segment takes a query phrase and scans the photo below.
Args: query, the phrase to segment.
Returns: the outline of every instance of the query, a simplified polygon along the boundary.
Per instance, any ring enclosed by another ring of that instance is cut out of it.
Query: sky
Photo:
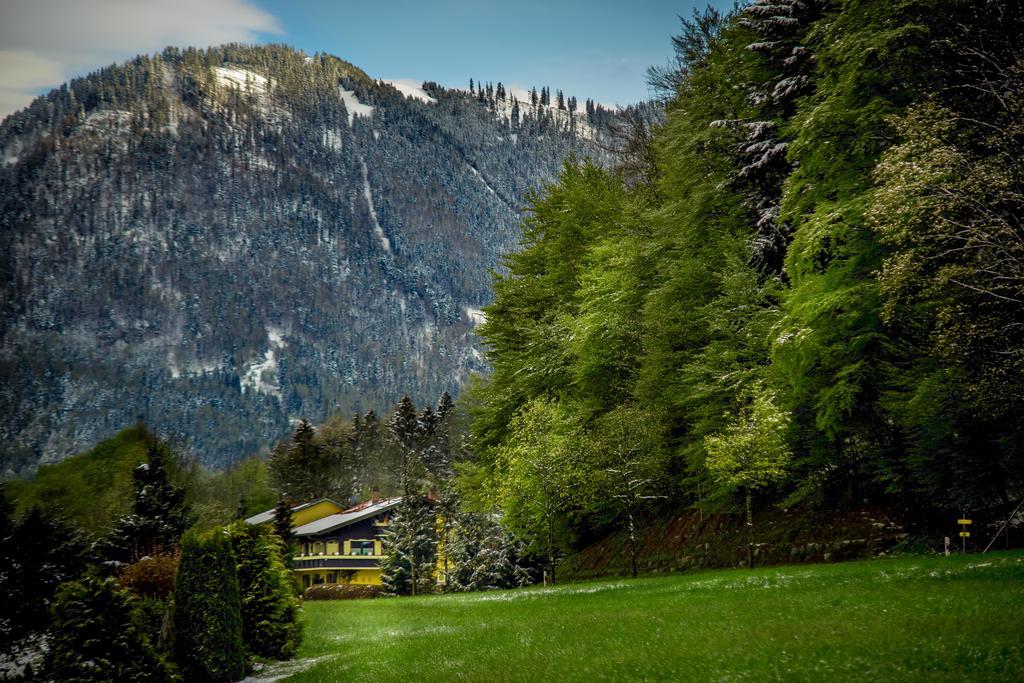
[[[714,4],[724,9],[732,5],[732,0],[502,0],[125,0],[0,0],[0,117],[25,106],[37,95],[74,77],[142,53],[155,53],[167,45],[204,47],[229,42],[289,44],[308,53],[327,52],[351,62],[375,78],[417,81],[430,80],[452,87],[467,87],[470,78],[521,88],[546,85],[582,99],[591,98],[606,105],[627,104],[648,97],[644,74],[649,65],[663,64],[671,54],[670,37],[678,30],[678,15],[690,15],[694,7]]]

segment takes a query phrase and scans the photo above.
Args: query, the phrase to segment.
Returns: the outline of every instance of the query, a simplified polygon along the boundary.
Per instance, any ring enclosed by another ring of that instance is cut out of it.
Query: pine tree
[[[78,530],[52,514],[33,506],[11,524],[8,516],[9,532],[0,539],[0,557],[3,561],[0,571],[0,597],[3,601],[4,609],[0,611],[0,649],[19,639],[38,633],[48,625],[52,601],[60,584],[78,578],[85,570],[88,557],[86,540]]]
[[[170,552],[175,548],[181,536],[193,523],[195,516],[186,500],[186,491],[170,481],[164,462],[164,447],[156,446],[147,450],[147,463],[142,463],[133,471],[133,482],[134,492],[131,512],[117,520],[109,533],[97,545],[98,550],[110,560],[122,562],[132,562],[144,556]]]
[[[54,602],[50,627],[50,649],[45,658],[45,676],[51,680],[85,682],[130,681],[155,682],[172,680],[166,665],[160,659],[142,627],[129,595],[119,589],[114,579],[85,578],[79,581],[62,584]]]
[[[292,550],[294,541],[292,511],[291,513],[292,506],[288,499],[282,496],[276,505],[274,511],[273,526],[275,535],[281,540],[284,556],[286,561],[290,562],[292,555]]]
[[[414,405],[408,396],[403,396],[391,417],[388,423],[388,431],[399,449],[401,458],[400,473],[400,485],[404,496],[409,497],[418,489],[419,475],[422,465],[422,450],[424,442],[424,427]]]
[[[431,592],[435,584],[434,572],[436,567],[437,537],[436,521],[433,504],[422,496],[406,496],[395,511],[383,542],[384,552],[381,562],[381,579],[384,593],[388,595],[416,595]]]
[[[328,464],[323,456],[323,449],[316,439],[316,433],[313,427],[306,419],[299,422],[289,442],[280,444],[274,449],[268,462],[268,467],[276,487],[286,496],[294,501],[305,502],[325,496],[329,487]]]

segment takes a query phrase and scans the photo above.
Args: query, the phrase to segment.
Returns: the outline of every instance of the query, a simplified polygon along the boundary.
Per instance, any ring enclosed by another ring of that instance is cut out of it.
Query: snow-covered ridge
[[[359,100],[354,91],[347,90],[339,85],[339,93],[348,113],[350,128],[353,123],[356,115],[367,117],[372,117],[374,112],[374,107],[363,103]]]
[[[429,104],[436,104],[437,100],[428,94],[421,86],[410,80],[383,80],[383,82],[394,88],[408,98],[413,98]]]

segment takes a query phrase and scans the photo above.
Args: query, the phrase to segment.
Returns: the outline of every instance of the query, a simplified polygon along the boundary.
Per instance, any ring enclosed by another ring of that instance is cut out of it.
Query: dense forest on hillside
[[[534,197],[520,250],[506,257],[507,273],[495,276],[496,299],[480,329],[493,371],[479,391],[473,433],[479,464],[464,473],[464,489],[504,512],[506,523],[550,553],[621,528],[630,532],[646,511],[679,507],[742,512],[756,524],[757,509],[801,505],[830,510],[867,502],[887,505],[934,529],[963,512],[991,521],[1004,520],[1024,488],[1024,369],[1021,217],[1024,213],[1024,105],[1021,56],[1024,15],[1017,3],[933,0],[758,0],[730,14],[709,9],[683,21],[672,63],[649,73],[666,106],[664,122],[633,127],[633,145],[618,170],[567,164],[558,180]]]
[[[307,55],[287,47],[230,45],[200,50],[171,48],[73,80],[0,123],[0,377],[0,471],[10,477],[89,448],[139,419],[184,446],[207,465],[226,466],[249,454],[268,449],[302,416],[321,423],[329,414],[387,410],[405,391],[420,403],[459,388],[470,372],[486,368],[473,330],[483,305],[490,302],[489,272],[516,243],[523,194],[555,175],[566,155],[605,157],[601,142],[613,117],[610,111],[542,88],[539,96],[520,102],[499,83],[474,84],[471,92],[429,84],[398,89],[329,54]]]

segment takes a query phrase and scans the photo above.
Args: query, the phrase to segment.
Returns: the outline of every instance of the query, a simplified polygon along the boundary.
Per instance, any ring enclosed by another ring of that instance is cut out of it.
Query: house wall
[[[386,528],[381,521],[387,517],[387,512],[376,517],[365,519],[333,532],[299,538],[300,552],[295,556],[293,566],[301,578],[304,587],[326,583],[347,583],[365,585],[381,585],[379,564],[383,549],[382,537]],[[352,554],[352,542],[357,540],[374,541],[373,555]]]

